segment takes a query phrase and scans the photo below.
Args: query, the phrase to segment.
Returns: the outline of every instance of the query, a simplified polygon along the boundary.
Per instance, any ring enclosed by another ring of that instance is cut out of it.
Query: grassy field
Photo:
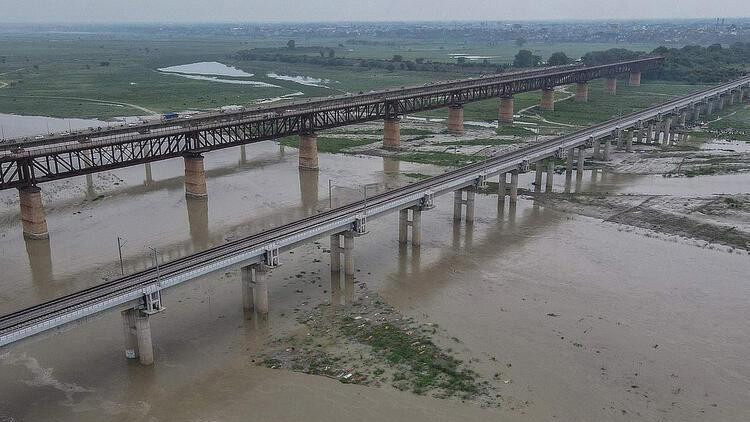
[[[252,105],[256,101],[301,92],[306,96],[314,97],[422,84],[429,81],[452,79],[461,76],[454,73],[395,71],[388,70],[252,61],[235,61],[231,56],[239,50],[260,47],[283,47],[287,39],[210,38],[206,37],[149,39],[131,34],[83,34],[41,33],[37,34],[0,36],[0,112],[27,115],[44,115],[58,117],[108,117],[188,110],[204,110],[230,104]],[[337,57],[376,58],[388,59],[399,53],[406,59],[422,58],[441,62],[452,61],[450,54],[473,54],[492,57],[491,62],[503,63],[510,62],[519,48],[512,43],[497,43],[490,45],[470,45],[463,42],[384,40],[378,45],[350,45],[343,39],[299,39],[298,46],[321,46],[335,49]],[[215,61],[236,66],[254,75],[253,80],[270,83],[280,87],[259,87],[189,79],[159,72],[158,68],[202,61]],[[545,57],[555,51],[564,51],[575,58],[589,51],[610,48],[613,44],[572,44],[528,45],[524,46]],[[489,120],[496,118],[496,105],[491,101],[467,106],[466,119]],[[269,78],[266,74],[273,73],[294,76],[300,75],[331,80],[323,88]],[[538,102],[534,93],[516,96],[517,109],[530,106]],[[621,45],[625,47],[649,50],[654,47],[649,45]]]

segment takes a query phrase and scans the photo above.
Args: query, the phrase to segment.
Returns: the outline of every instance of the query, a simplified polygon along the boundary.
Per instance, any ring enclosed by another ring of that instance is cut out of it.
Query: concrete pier
[[[616,95],[617,89],[617,79],[615,78],[605,78],[604,81],[604,94],[607,95]]]
[[[550,111],[554,111],[554,88],[543,88],[542,91],[542,95],[540,105],[540,110]]]
[[[315,170],[319,169],[318,151],[317,144],[317,135],[314,133],[306,133],[299,136],[299,168],[306,170]]]
[[[250,315],[254,312],[254,308],[253,279],[253,270],[252,266],[246,266],[241,268],[241,284],[243,304],[243,309],[246,315]]]
[[[500,99],[499,117],[499,121],[500,125],[507,124],[512,124],[514,117],[514,100],[513,96],[505,96]]]
[[[592,160],[599,160],[600,158],[601,141],[599,140],[594,140]]]
[[[583,175],[585,162],[585,149],[583,146],[579,146],[581,147],[578,147],[577,167],[577,174],[579,177]]]
[[[153,182],[151,163],[146,163],[144,164],[145,172],[144,186],[150,186]]]
[[[122,322],[123,324],[124,344],[125,349],[124,351],[126,359],[134,359],[138,358],[138,345],[136,333],[136,325],[135,321],[136,311],[135,309],[128,309],[121,311]]]
[[[463,134],[465,130],[464,129],[464,109],[462,105],[453,105],[449,107],[449,112],[447,124],[448,132],[452,134]]]
[[[555,159],[550,157],[547,161],[546,180],[545,192],[550,194],[553,190],[553,179],[555,171]]]
[[[652,121],[649,126],[645,142],[646,144],[650,144],[654,142],[658,139],[658,137],[656,133],[656,122]]]
[[[154,356],[149,315],[139,311],[136,312],[135,319],[135,327],[138,350],[139,360],[142,365],[152,365],[154,362]]]
[[[580,82],[576,84],[575,102],[584,103],[588,102],[588,94],[589,88],[587,82]]]
[[[668,117],[664,120],[662,129],[663,133],[663,140],[662,145],[665,147],[670,145],[671,135],[671,130],[672,118]]]
[[[354,245],[354,234],[350,231],[344,232],[344,272],[345,276],[353,276],[355,272],[353,251]]]
[[[606,137],[603,139],[604,145],[602,156],[602,160],[605,161],[610,161],[611,159],[611,154],[612,140],[610,137]]]
[[[462,221],[462,215],[463,207],[465,204],[466,210],[465,221],[468,223],[472,223],[474,219],[475,197],[475,189],[472,187],[468,187],[454,192],[454,221]],[[464,191],[466,193],[466,197],[464,200]]]
[[[252,293],[254,301],[254,306],[257,313],[261,318],[267,318],[269,311],[268,286],[267,275],[268,267],[264,264],[257,264],[252,266],[251,277]]]
[[[507,194],[507,173],[502,173],[499,175],[498,186],[498,202],[503,202],[505,201],[505,197]]]
[[[629,86],[637,87],[641,85],[641,71],[634,71],[630,73],[629,78]]]
[[[535,175],[534,188],[534,192],[541,192],[542,188],[542,180],[543,172],[544,168],[543,161],[537,161],[535,164]]]
[[[185,191],[187,196],[198,198],[203,198],[207,197],[207,191],[204,166],[204,158],[201,154],[193,153],[189,153],[184,156],[185,174]]]
[[[36,186],[30,186],[19,189],[20,209],[20,216],[22,224],[24,237],[28,239],[48,239],[49,235],[46,220],[46,216],[41,197],[41,189]]]
[[[384,120],[383,144],[384,148],[398,149],[400,146],[400,118],[388,118]]]
[[[510,203],[514,205],[517,201],[518,195],[517,196],[518,178],[518,171],[515,171],[511,172],[511,183],[509,191]]]
[[[628,152],[632,152],[633,150],[633,144],[634,136],[637,131],[632,129],[628,131],[627,132],[625,138],[625,151]]]
[[[411,208],[403,209],[399,211],[399,243],[404,244],[408,243],[409,227],[411,227],[412,246],[420,246],[421,242],[421,209],[418,207],[413,207]]]
[[[574,154],[575,148],[571,148],[567,150],[566,161],[566,174],[572,174],[572,173],[574,166]]]
[[[341,269],[341,255],[343,252],[344,258],[344,272],[345,276],[353,276],[355,271],[354,266],[353,247],[354,249],[354,234],[350,231],[334,234],[330,236],[331,262],[331,274],[340,273]],[[343,247],[341,239],[343,236]]]

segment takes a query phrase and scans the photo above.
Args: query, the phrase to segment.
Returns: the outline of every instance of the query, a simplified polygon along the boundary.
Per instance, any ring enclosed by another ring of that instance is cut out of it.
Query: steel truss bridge
[[[459,80],[373,93],[286,104],[281,106],[229,113],[214,112],[171,121],[150,123],[99,130],[90,130],[32,139],[12,139],[0,144],[0,190],[32,186],[39,183],[109,170],[197,153],[365,122],[398,117],[398,116],[543,89],[549,89],[564,84],[581,83],[600,78],[612,78],[624,73],[645,71],[661,65],[662,57],[649,57],[640,59],[597,66],[560,66],[538,70]]]
[[[150,269],[129,275],[0,317],[0,347],[112,308],[137,306],[153,294],[186,281],[233,266],[263,263],[270,265],[277,264],[281,253],[323,236],[349,231],[359,234],[366,233],[367,220],[394,211],[415,206],[430,208],[434,197],[469,187],[481,185],[491,176],[512,172],[526,172],[530,163],[552,157],[563,158],[572,148],[589,147],[597,140],[614,136],[622,130],[640,130],[644,122],[692,109],[699,104],[726,93],[750,87],[750,76],[717,86],[641,111],[557,138],[534,144],[530,146],[369,198],[366,202],[360,201],[334,209],[160,265],[158,269]]]

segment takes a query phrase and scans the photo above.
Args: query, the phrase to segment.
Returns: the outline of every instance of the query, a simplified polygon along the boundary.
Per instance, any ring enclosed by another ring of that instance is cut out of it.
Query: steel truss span
[[[470,186],[480,185],[489,177],[502,173],[528,171],[529,163],[552,157],[561,158],[573,148],[589,146],[596,140],[613,136],[623,130],[638,130],[645,122],[695,108],[699,104],[728,92],[750,86],[750,76],[717,86],[557,138],[542,142],[403,187],[368,198],[367,202],[361,201],[317,214],[267,231],[228,243],[160,265],[160,276],[155,268],[142,271],[0,317],[0,346],[8,344],[112,308],[130,306],[141,301],[144,296],[201,276],[233,266],[264,262],[282,252],[326,235],[348,231],[364,233],[367,220],[397,210],[431,203],[434,197]]]
[[[650,57],[636,60],[591,67],[564,66],[432,84],[425,86],[306,102],[297,102],[281,106],[230,113],[210,113],[176,121],[144,124],[133,127],[117,128],[56,136],[41,140],[13,140],[0,144],[0,190],[30,186],[39,183],[178,157],[188,153],[197,153],[365,122],[521,93],[628,73],[644,71],[660,65],[663,59],[659,57]]]

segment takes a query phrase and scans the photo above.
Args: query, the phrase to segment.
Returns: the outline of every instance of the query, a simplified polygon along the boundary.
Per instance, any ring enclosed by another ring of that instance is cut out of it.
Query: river
[[[518,403],[513,408],[485,409],[471,403],[423,397],[390,389],[341,384],[331,379],[263,368],[251,360],[270,336],[296,329],[295,314],[332,299],[325,239],[282,256],[283,265],[271,273],[269,321],[248,320],[243,316],[238,269],[210,275],[164,292],[167,310],[151,320],[157,362],[151,369],[124,359],[120,313],[108,312],[54,334],[42,335],[0,350],[0,421],[51,420],[59,421],[140,420],[160,421],[349,420],[560,420],[593,421],[630,419],[689,421],[746,419],[750,374],[745,358],[750,345],[747,256],[696,247],[690,241],[673,241],[598,220],[544,208],[525,198],[499,209],[495,195],[477,195],[476,222],[470,227],[452,222],[452,196],[437,197],[435,209],[423,214],[423,246],[417,251],[397,246],[397,214],[368,222],[370,234],[356,240],[357,283],[365,283],[403,313],[424,322],[434,322],[461,341],[455,351],[486,377],[501,370],[508,382],[500,393]],[[0,265],[3,269],[0,312],[5,313],[101,282],[120,273],[116,237],[124,238],[124,268],[127,273],[151,265],[147,247],[156,247],[167,260],[328,208],[328,179],[333,180],[335,205],[358,199],[362,185],[377,183],[382,190],[410,182],[403,172],[438,174],[443,169],[376,157],[320,154],[320,173],[298,171],[296,150],[265,142],[247,146],[244,159],[238,147],[206,154],[209,200],[195,202],[184,197],[181,159],[152,163],[150,178],[142,166],[42,185],[51,237],[50,241],[25,241],[21,235],[16,191],[0,192]],[[594,177],[587,170],[582,189],[648,193],[713,192],[722,176],[673,179],[649,176],[610,175]],[[732,191],[747,186],[747,175],[737,178]],[[531,187],[531,173],[521,176],[521,187]],[[322,283],[310,283],[312,275],[322,275]]]

